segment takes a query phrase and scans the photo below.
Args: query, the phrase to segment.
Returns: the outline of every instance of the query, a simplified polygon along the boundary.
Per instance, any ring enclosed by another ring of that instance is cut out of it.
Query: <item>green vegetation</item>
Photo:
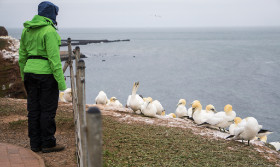
[[[24,126],[28,127],[27,126],[27,120],[19,120],[15,121],[9,122],[9,126],[11,129],[15,129],[22,128]]]
[[[103,118],[103,143],[104,141],[103,150],[104,166],[234,166],[274,166],[256,152],[252,149],[253,145],[249,147],[233,141],[219,140],[215,140],[192,134],[189,129],[174,128],[150,125],[138,124],[124,124],[113,119],[113,118],[107,116]]]

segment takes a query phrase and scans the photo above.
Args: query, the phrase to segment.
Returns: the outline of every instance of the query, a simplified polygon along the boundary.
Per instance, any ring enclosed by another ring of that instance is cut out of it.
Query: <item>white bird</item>
[[[189,119],[193,119],[192,116],[192,104],[197,103],[195,102],[200,102],[198,100],[194,100],[190,105],[190,106],[187,111],[187,116]]]
[[[158,100],[155,100],[151,102],[156,106],[157,111],[157,115],[161,115],[164,113],[162,112],[166,112],[165,111],[163,107],[159,101]]]
[[[122,107],[123,106],[116,97],[111,97],[108,103],[106,104],[109,106],[118,107]]]
[[[176,118],[176,115],[173,113],[171,113],[167,115],[164,115],[165,118]]]
[[[59,95],[59,101],[66,102],[66,101],[63,96],[64,96],[64,92],[60,92]]]
[[[225,128],[229,127],[232,123],[233,122],[236,115],[235,111],[232,110],[232,106],[229,104],[228,104],[224,107],[224,111],[223,111],[216,113],[211,117],[204,123],[202,124],[209,124],[213,126],[218,127],[220,130],[223,129],[225,133]]]
[[[257,136],[253,139],[255,140],[259,140],[263,142],[263,143],[267,143],[267,136],[265,134],[264,136],[258,137]]]
[[[242,140],[243,143],[243,140],[248,140],[248,146],[251,139],[252,140],[253,140],[261,129],[262,127],[263,126],[259,125],[257,120],[253,117],[248,117],[244,119],[243,119],[234,130],[234,134],[227,137],[228,138],[233,138],[235,140]]]
[[[101,104],[106,105],[108,103],[108,99],[106,93],[104,91],[100,91],[96,98],[95,99],[96,104]]]
[[[141,114],[141,106],[144,102],[144,100],[137,94],[136,93],[139,86],[139,82],[135,82],[133,86],[131,97],[128,99],[128,106],[135,112],[139,114],[140,112]]]
[[[187,110],[185,106],[186,106],[186,100],[184,99],[180,99],[177,105],[177,107],[175,113],[178,118],[187,117]]]
[[[146,116],[152,117],[156,117],[157,115],[157,110],[156,106],[152,103],[152,98],[148,97],[150,98],[145,99],[144,102],[141,107],[141,113],[142,113]]]
[[[197,124],[201,124],[205,122],[214,115],[214,111],[215,113],[216,111],[214,106],[210,104],[206,106],[206,110],[202,110],[202,106],[200,102],[198,101],[196,101],[196,102],[192,104],[192,108],[193,112],[192,116],[194,120],[195,123]]]
[[[71,88],[67,88],[64,92],[60,92],[59,96],[60,100],[60,101],[67,102],[72,102],[72,89]]]
[[[239,123],[243,120],[239,117],[235,117],[237,118],[234,118],[234,123],[229,126],[229,131],[230,135],[234,135],[234,131],[236,127],[237,128]]]
[[[269,144],[274,146],[274,148],[278,151],[280,151],[280,142],[270,142]]]

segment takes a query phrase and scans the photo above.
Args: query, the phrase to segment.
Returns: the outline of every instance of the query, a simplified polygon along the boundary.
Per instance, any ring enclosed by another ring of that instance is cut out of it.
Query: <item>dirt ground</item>
[[[0,106],[5,107],[0,109],[0,142],[5,143],[9,143],[21,146],[30,149],[28,134],[27,129],[27,121],[26,100],[22,99],[0,98]],[[75,152],[75,141],[74,128],[72,116],[72,105],[64,103],[59,103],[59,106],[56,117],[57,127],[56,135],[57,143],[64,145],[66,148],[64,151],[55,153],[43,153],[39,152],[38,154],[42,157],[44,161],[46,166],[53,167],[59,167],[63,166],[72,167],[77,167]]]

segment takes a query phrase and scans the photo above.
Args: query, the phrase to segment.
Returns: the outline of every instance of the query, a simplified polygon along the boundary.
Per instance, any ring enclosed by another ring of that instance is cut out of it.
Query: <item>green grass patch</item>
[[[234,166],[274,166],[272,164],[262,157],[252,148],[254,146],[248,146],[232,141],[214,140],[198,135],[193,135],[189,129],[174,128],[151,125],[137,124],[125,124],[117,121],[110,117],[103,117],[103,160],[104,166]]]
[[[25,127],[27,127],[27,122],[29,121],[25,120],[17,120],[19,121],[15,121],[9,122],[9,127],[12,129],[16,129],[20,128],[24,126]]]

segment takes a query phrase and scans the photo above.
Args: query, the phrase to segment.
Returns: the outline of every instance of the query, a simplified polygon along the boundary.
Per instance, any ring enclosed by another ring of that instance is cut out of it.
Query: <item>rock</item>
[[[8,32],[5,27],[1,26],[0,27],[0,36],[8,36]]]

